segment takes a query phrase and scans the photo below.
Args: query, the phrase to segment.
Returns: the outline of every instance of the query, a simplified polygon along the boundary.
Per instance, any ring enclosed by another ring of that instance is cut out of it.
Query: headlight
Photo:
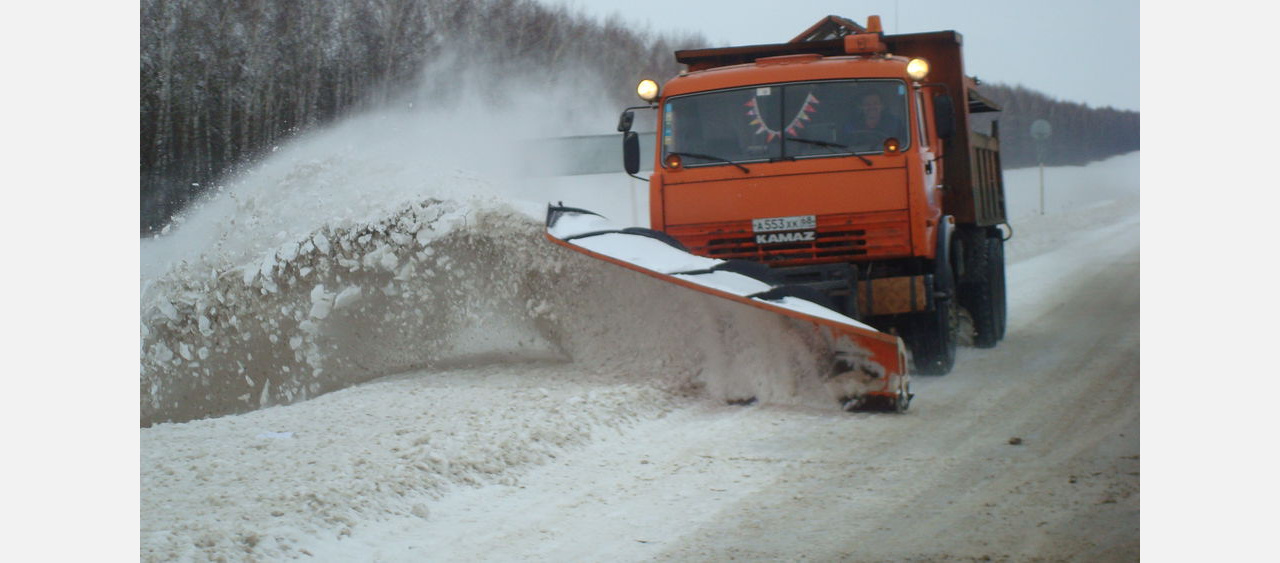
[[[907,72],[910,78],[914,81],[921,81],[925,78],[929,71],[929,63],[923,59],[916,58],[911,60],[910,60],[907,66]]]
[[[660,90],[657,82],[651,79],[644,79],[637,86],[637,93],[642,100],[652,103],[658,98],[659,92]]]

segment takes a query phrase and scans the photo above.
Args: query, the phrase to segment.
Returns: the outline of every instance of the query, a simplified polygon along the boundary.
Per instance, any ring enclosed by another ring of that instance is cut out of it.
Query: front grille
[[[910,235],[907,211],[888,212],[823,216],[818,217],[816,233],[813,241],[804,241],[757,244],[750,220],[712,224],[687,225],[669,228],[668,232],[687,246],[694,254],[721,259],[742,259],[779,266],[793,264],[843,262],[910,255]]]

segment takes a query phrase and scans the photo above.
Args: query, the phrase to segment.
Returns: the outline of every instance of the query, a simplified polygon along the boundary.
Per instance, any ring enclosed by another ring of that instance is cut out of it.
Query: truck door
[[[940,206],[942,202],[939,181],[942,176],[941,171],[942,161],[937,156],[936,147],[940,147],[940,143],[931,127],[932,119],[932,109],[930,96],[925,96],[925,88],[920,88],[916,90],[915,103],[915,124],[920,145],[920,152],[924,170],[924,186],[926,190],[926,196],[936,205]]]

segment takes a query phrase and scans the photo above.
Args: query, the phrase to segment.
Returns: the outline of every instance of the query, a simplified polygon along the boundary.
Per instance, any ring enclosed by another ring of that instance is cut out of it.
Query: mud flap
[[[905,411],[911,399],[905,344],[898,337],[880,331],[802,296],[803,291],[792,291],[792,286],[778,286],[767,276],[751,276],[749,271],[725,267],[726,261],[693,255],[664,233],[632,227],[618,227],[599,215],[585,210],[553,205],[548,208],[546,238],[552,242],[580,253],[683,287],[788,317],[808,324],[824,339],[832,351],[831,372],[825,384],[846,410],[876,410]]]

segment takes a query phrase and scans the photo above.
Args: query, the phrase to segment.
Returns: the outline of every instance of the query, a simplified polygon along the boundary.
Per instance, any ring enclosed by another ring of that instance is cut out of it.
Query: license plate
[[[753,219],[753,232],[757,233],[799,230],[811,230],[816,228],[816,215],[807,215],[805,216],[799,216]]]

